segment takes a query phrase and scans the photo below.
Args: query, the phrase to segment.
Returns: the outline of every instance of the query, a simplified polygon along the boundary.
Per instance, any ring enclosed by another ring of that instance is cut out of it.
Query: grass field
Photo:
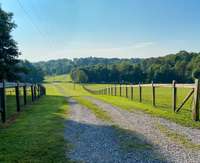
[[[139,90],[138,88],[134,88],[134,99],[133,101],[129,100],[131,99],[125,98],[125,89],[122,90],[122,96],[124,97],[119,97],[119,89],[118,91],[117,89],[118,95],[118,96],[96,95],[91,94],[83,89],[81,85],[77,84],[75,86],[71,83],[64,82],[59,84],[65,91],[68,95],[73,97],[78,96],[92,96],[96,98],[112,104],[126,110],[130,111],[130,112],[138,110],[143,111],[149,114],[167,119],[183,125],[198,128],[200,128],[200,123],[192,121],[191,114],[192,99],[190,99],[180,111],[179,113],[174,113],[171,106],[172,100],[171,102],[172,98],[171,96],[172,90],[169,88],[156,88],[156,107],[152,107],[151,94],[151,88],[144,88],[142,89],[143,95],[143,101],[141,104],[139,101]],[[177,107],[184,98],[190,90],[191,89],[184,88],[186,89],[180,88],[177,91],[177,96],[178,100]],[[108,85],[104,84],[86,84],[85,86],[88,88],[92,89],[96,89],[103,88]],[[128,92],[129,98],[130,96],[130,90],[129,88]]]
[[[70,162],[65,156],[66,149],[70,148],[69,147],[68,143],[64,141],[64,121],[67,116],[67,110],[68,106],[63,96],[61,96],[57,89],[51,85],[47,84],[47,96],[43,97],[38,101],[24,108],[24,110],[13,119],[4,125],[1,124],[0,129],[0,162],[56,162]],[[9,102],[9,107],[14,108],[14,102]],[[15,101],[10,99],[6,99],[10,101]]]
[[[156,107],[162,109],[172,110],[172,89],[170,88],[156,88]],[[142,103],[151,105],[152,103],[152,88],[148,87],[143,87],[142,90]],[[185,88],[178,88],[177,91],[177,106],[179,106],[183,100],[190,90],[191,89]],[[181,112],[189,112],[191,113],[192,102],[192,98],[189,99],[181,110]],[[95,90],[109,86],[110,85],[102,84],[90,84],[92,85],[87,84],[86,87],[92,90]],[[133,91],[133,101],[138,102],[139,102],[139,88],[134,88]],[[124,86],[122,89],[122,97],[126,97],[126,89]],[[128,97],[130,100],[131,93],[131,89],[132,88],[128,87]],[[120,93],[119,86],[117,89],[117,96],[120,96],[119,91]]]
[[[53,76],[46,76],[44,82],[57,82],[55,81],[60,82],[71,82],[72,81],[70,76],[68,73],[67,75],[63,75]]]

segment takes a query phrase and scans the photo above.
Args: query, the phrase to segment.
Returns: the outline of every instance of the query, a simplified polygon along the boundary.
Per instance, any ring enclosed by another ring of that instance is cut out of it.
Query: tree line
[[[140,82],[145,83],[149,83],[152,81],[159,83],[169,83],[173,81],[171,80],[175,80],[178,82],[185,83],[189,83],[193,82],[195,78],[200,78],[200,53],[196,53],[184,51],[180,51],[180,52],[162,57],[154,58],[142,59],[138,59],[134,63],[133,60],[123,60],[119,63],[103,64],[99,64],[88,66],[83,66],[74,68],[71,72],[71,76],[74,81],[83,83],[87,82],[96,83],[138,83]]]

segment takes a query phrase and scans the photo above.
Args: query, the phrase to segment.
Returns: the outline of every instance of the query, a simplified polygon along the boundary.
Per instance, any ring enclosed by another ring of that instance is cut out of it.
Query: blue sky
[[[20,57],[32,61],[47,60],[61,58],[88,57],[88,56],[105,57],[134,58],[138,57],[143,58],[160,56],[172,53],[178,52],[179,50],[200,51],[200,12],[199,8],[200,4],[200,0],[0,0],[3,10],[14,12],[14,19],[18,27],[13,32],[13,36],[18,43],[20,50],[24,54]]]

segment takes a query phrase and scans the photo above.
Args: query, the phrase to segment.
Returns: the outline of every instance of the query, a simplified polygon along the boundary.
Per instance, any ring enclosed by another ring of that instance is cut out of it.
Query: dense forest
[[[168,83],[175,79],[178,82],[188,83],[193,82],[194,78],[200,78],[200,53],[190,53],[186,51],[180,51],[180,52],[162,57],[154,58],[142,59],[138,59],[134,61],[134,59],[128,60],[121,60],[121,62],[108,64],[104,63],[88,66],[82,66],[74,68],[71,72],[72,79],[76,82],[92,82],[97,83],[95,82],[108,83],[137,83],[139,82],[148,83],[152,81],[160,83]]]
[[[31,63],[27,61],[23,61],[18,59],[18,58],[21,54],[18,48],[17,43],[13,38],[11,34],[11,32],[18,26],[14,23],[13,18],[13,14],[11,13],[5,12],[0,6],[0,80],[14,81],[29,82],[42,82],[44,77],[44,75],[42,71]]]

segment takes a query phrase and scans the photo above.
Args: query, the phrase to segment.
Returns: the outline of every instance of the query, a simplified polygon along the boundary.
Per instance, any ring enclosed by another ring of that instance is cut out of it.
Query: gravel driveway
[[[73,147],[71,151],[67,153],[68,157],[69,157],[73,160],[80,162],[93,163],[121,163],[121,162],[125,163],[142,162],[140,163],[147,162],[147,163],[154,162],[168,162],[163,159],[159,153],[154,152],[154,148],[142,149],[136,149],[133,151],[125,152],[119,144],[119,135],[117,133],[115,128],[110,123],[104,122],[100,120],[86,108],[79,104],[73,99],[69,99],[70,111],[70,116],[66,122],[65,133],[65,139],[71,143]],[[139,141],[143,141],[139,137],[135,140]],[[131,133],[128,133],[128,137],[133,136]],[[121,136],[120,138],[123,139],[123,133]],[[136,139],[137,134],[133,135]],[[127,132],[126,135],[127,138]],[[141,142],[136,142],[139,143]]]
[[[187,149],[183,146],[179,144],[178,144],[167,137],[162,133],[160,131],[156,126],[157,124],[161,124],[166,126],[171,129],[177,132],[185,135],[190,138],[192,138],[194,142],[199,143],[200,139],[200,130],[184,127],[164,119],[151,116],[142,112],[133,112],[131,113],[127,111],[111,105],[100,100],[95,99],[91,97],[85,97],[101,108],[109,113],[112,118],[114,122],[122,128],[128,129],[134,131],[135,131],[145,136],[145,138],[153,144],[159,148],[155,148],[156,151],[161,153],[167,160],[168,162],[187,163],[199,163],[200,161],[200,151],[196,151],[191,149]]]

